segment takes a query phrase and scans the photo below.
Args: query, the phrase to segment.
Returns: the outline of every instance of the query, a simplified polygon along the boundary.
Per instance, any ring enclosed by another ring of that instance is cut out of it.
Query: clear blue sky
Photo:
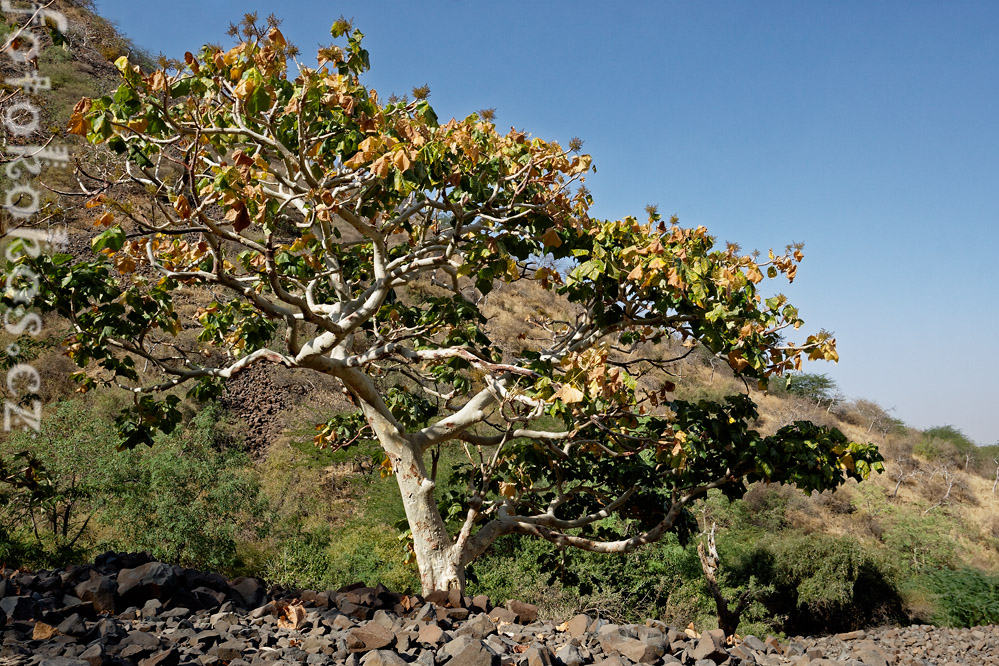
[[[849,397],[875,400],[914,427],[954,424],[982,445],[999,442],[999,296],[995,269],[999,227],[999,2],[899,0],[644,2],[426,0],[421,2],[267,2],[216,0],[175,0],[167,5],[129,0],[97,0],[98,9],[144,49],[176,58],[206,42],[227,42],[225,28],[249,10],[284,18],[283,33],[311,58],[317,46],[330,42],[328,28],[339,13],[353,18],[365,34],[373,68],[366,81],[384,95],[427,83],[438,115],[445,118],[495,106],[498,122],[562,142],[579,135],[600,171],[588,180],[601,218],[637,214],[650,202],[689,225],[703,224],[722,241],[737,241],[747,248],[782,248],[788,241],[804,241],[806,257],[795,283],[785,290],[800,309],[808,330],[829,329],[837,333],[842,361],[837,365],[809,363],[807,371],[829,373]]]

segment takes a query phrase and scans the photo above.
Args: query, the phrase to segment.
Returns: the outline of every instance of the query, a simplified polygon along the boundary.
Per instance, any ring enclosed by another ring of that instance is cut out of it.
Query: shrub
[[[641,621],[649,617],[687,624],[710,609],[710,604],[700,589],[701,571],[694,549],[681,546],[675,535],[669,535],[661,541],[626,555],[609,556],[573,550],[561,551],[549,543],[516,536],[505,537],[497,542],[491,552],[470,568],[469,591],[475,594],[487,594],[495,600],[517,598],[546,607],[551,619],[564,619],[573,613],[585,611],[620,621]]]
[[[238,566],[236,540],[254,536],[254,530],[265,529],[266,506],[246,455],[236,449],[217,408],[208,404],[183,431],[161,439],[154,448],[117,452],[109,443],[115,440],[114,422],[103,407],[83,398],[48,406],[39,434],[16,433],[0,444],[0,453],[6,458],[21,450],[30,452],[45,467],[45,491],[39,498],[21,489],[0,488],[0,549],[7,555],[3,560],[31,566],[54,566],[84,559],[102,549],[147,550],[157,558],[187,566],[229,571]]]
[[[935,612],[932,617],[935,624],[952,627],[966,627],[995,624],[999,623],[999,576],[987,574],[979,570],[968,568],[944,569],[931,572],[928,576],[929,585],[934,594]]]
[[[760,600],[772,617],[785,618],[783,629],[788,633],[806,634],[841,631],[880,623],[901,621],[905,618],[901,596],[897,587],[897,573],[887,559],[851,538],[822,535],[805,535],[787,532],[750,545],[729,541],[728,549],[719,544],[722,560],[728,564],[732,582],[748,586],[751,582],[773,591],[761,595]]]
[[[231,449],[224,427],[219,428],[219,408],[208,406],[197,414],[183,433],[164,438],[150,449],[125,452],[116,466],[115,500],[101,512],[100,522],[114,534],[104,545],[121,550],[147,550],[159,559],[191,567],[230,571],[239,566],[236,544],[238,539],[253,535],[253,530],[265,530],[266,502],[260,493],[258,480],[249,465],[249,457],[243,452]]]

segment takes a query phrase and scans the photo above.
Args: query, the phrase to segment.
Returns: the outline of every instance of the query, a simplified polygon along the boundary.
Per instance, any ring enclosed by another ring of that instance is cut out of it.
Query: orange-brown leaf
[[[150,89],[155,92],[164,91],[167,87],[166,77],[162,70],[158,70],[150,76],[148,81]]]
[[[740,372],[749,366],[749,362],[744,358],[738,350],[733,350],[728,355],[728,360],[731,367],[738,372]]]
[[[278,620],[278,627],[281,629],[296,630],[303,626],[307,615],[304,607],[300,604],[291,604],[284,608]]]
[[[174,203],[174,207],[181,219],[186,220],[190,218],[191,214],[191,207],[185,195],[181,194]]]
[[[563,242],[561,238],[554,228],[549,227],[541,238],[545,246],[558,248]]]

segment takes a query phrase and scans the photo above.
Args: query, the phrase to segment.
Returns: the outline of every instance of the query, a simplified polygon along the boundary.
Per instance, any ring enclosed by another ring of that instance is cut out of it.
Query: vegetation
[[[800,367],[803,358],[837,360],[834,338],[822,331],[795,345],[783,336],[804,323],[782,294],[763,299],[757,285],[782,275],[792,282],[803,254],[797,245],[761,260],[732,245],[718,250],[705,228],[688,229],[648,208],[647,219],[597,220],[587,214],[591,199],[582,184],[591,162],[574,140],[567,148],[515,131],[502,135],[485,115],[440,124],[423,91],[408,100],[382,101],[360,81],[369,64],[360,31],[341,18],[330,31],[341,43],[320,49],[316,66],[288,76],[287,60],[295,53],[271,18],[264,26],[249,14],[237,31],[245,40],[226,52],[212,45],[149,73],[122,56],[114,62],[123,79],[114,95],[79,101],[68,130],[123,156],[123,181],[144,186],[150,195],[151,215],[113,196],[114,169],[82,173],[103,231],[91,241],[98,260],[77,261],[69,255],[43,256],[21,242],[8,256],[42,276],[38,305],[69,320],[68,354],[84,369],[76,375],[84,390],[101,385],[127,385],[136,399],[116,420],[123,447],[153,443],[152,429],[170,433],[180,422],[178,385],[197,401],[219,395],[221,381],[262,363],[335,377],[358,409],[329,415],[316,443],[341,447],[362,439],[377,441],[400,490],[424,591],[465,587],[465,568],[502,536],[519,533],[594,552],[624,553],[690,527],[689,504],[715,487],[736,498],[752,480],[793,483],[806,492],[830,488],[881,469],[875,446],[851,441],[834,428],[797,420],[766,436],[753,429],[759,411],[748,394],[694,402],[675,399],[665,371],[680,358],[658,358],[655,346],[681,341],[729,364],[736,376],[765,388],[769,378]],[[573,314],[564,320],[542,315],[533,320],[544,337],[524,334],[516,348],[490,338],[483,300],[498,283],[529,282],[556,296]],[[451,471],[463,477],[443,493],[436,463],[445,448],[470,451],[467,462]],[[183,285],[212,289],[216,300],[183,318],[174,297]],[[572,266],[565,275],[536,261],[545,256]],[[15,306],[21,284],[9,285],[5,303]],[[203,344],[216,344],[226,355],[200,354]],[[199,344],[182,337],[185,327],[196,331]],[[140,364],[161,374],[142,378]]]
[[[652,255],[634,255],[615,280],[611,270],[623,257],[597,239],[656,240],[673,253],[701,242],[699,258],[748,279],[734,294],[751,311],[721,313],[711,322],[704,308],[725,299],[705,277],[683,272],[684,288],[651,283],[628,287],[669,298],[703,320],[678,323],[688,338],[666,331],[655,346],[644,330],[623,352],[611,350],[591,366],[552,366],[547,389],[511,383],[520,396],[544,401],[544,414],[528,419],[510,402],[489,417],[508,436],[470,533],[484,529],[503,506],[523,517],[547,502],[540,480],[555,467],[524,429],[589,436],[585,419],[596,417],[618,429],[600,441],[610,452],[584,451],[578,469],[557,466],[574,484],[600,470],[607,490],[622,490],[618,475],[653,474],[661,464],[690,480],[733,454],[716,448],[728,438],[751,448],[795,442],[806,421],[817,424],[816,451],[838,428],[846,441],[878,440],[889,473],[806,496],[794,488],[765,482],[797,471],[746,474],[753,484],[710,490],[685,504],[686,518],[655,542],[614,556],[572,548],[529,534],[507,534],[462,570],[470,592],[534,602],[553,620],[581,610],[623,621],[657,617],[677,626],[713,627],[716,613],[698,561],[697,544],[716,523],[722,595],[749,598],[737,632],[758,634],[830,631],[875,623],[914,621],[959,625],[997,621],[999,554],[999,447],[976,447],[954,427],[912,431],[871,401],[847,402],[825,376],[798,372],[770,381],[767,394],[745,379],[777,373],[774,366],[743,366],[728,322],[751,313],[756,261],[713,251],[706,234],[670,223],[658,237],[656,214],[635,227],[589,220],[582,212],[570,214],[591,225],[586,235],[536,210],[477,239],[489,252],[465,250],[456,293],[449,275],[427,273],[386,294],[373,321],[357,328],[348,353],[360,355],[381,337],[416,353],[469,348],[473,357],[421,365],[382,357],[375,382],[392,417],[414,432],[435,425],[463,404],[458,385],[473,390],[504,375],[485,364],[516,366],[545,339],[556,339],[586,308],[602,302],[594,292],[625,284],[636,267],[652,275]],[[164,218],[143,216],[150,206],[176,218],[190,204],[184,225],[159,229],[153,259],[168,272],[210,271],[218,251],[223,269],[258,287],[257,297],[280,304],[269,274],[289,293],[313,270],[308,258],[331,258],[354,277],[353,290],[371,289],[375,243],[331,211],[326,246],[295,225],[313,214],[320,224],[326,202],[283,219],[265,197],[243,193],[246,207],[264,202],[263,223],[211,218],[209,202],[238,210],[233,187],[196,201],[194,189],[135,188],[104,172],[108,182],[82,179],[101,194],[87,197],[90,209],[58,197],[72,223],[90,238],[95,208],[103,227],[94,243],[98,256],[21,257],[44,265],[98,310],[78,309],[76,321],[45,315],[46,338],[0,334],[0,351],[14,341],[42,375],[46,417],[38,435],[16,433],[0,439],[0,562],[37,568],[85,560],[106,549],[147,550],[171,562],[261,578],[290,587],[334,588],[360,580],[406,592],[423,589],[394,458],[351,413],[330,406],[339,393],[313,388],[303,402],[283,412],[289,427],[252,461],[241,440],[250,424],[235,422],[206,384],[187,397],[174,385],[157,401],[142,393],[123,418],[119,409],[136,395],[112,386],[78,397],[63,381],[67,351],[86,366],[82,387],[119,383],[134,389],[160,385],[176,370],[243,368],[264,347],[288,359],[294,351],[282,339],[295,325],[258,316],[239,299],[173,275],[165,279],[120,239]],[[424,469],[449,534],[460,534],[472,508],[468,480],[481,481],[487,423],[463,430],[464,445],[427,448]],[[377,135],[385,137],[388,119],[407,120],[446,138],[469,134],[448,156],[463,179],[448,190],[474,204],[474,171],[500,137],[484,117],[433,128],[421,99],[379,105]],[[139,105],[139,124],[126,130],[118,113],[137,102],[120,90],[102,112],[113,145],[132,153],[132,173],[146,179],[141,156],[161,161],[161,177],[175,152],[147,152],[164,89],[151,91],[156,76],[129,71]],[[622,444],[627,410],[645,406],[648,428],[665,418],[666,461]],[[580,528],[551,531],[596,542],[642,534],[650,518],[622,511]],[[420,248],[420,234],[444,233],[444,219],[414,215],[384,246],[393,261]],[[393,152],[405,151],[411,168],[389,164],[390,182],[414,183],[416,164],[442,164],[412,149],[412,141],[388,129]],[[199,249],[197,236],[172,233],[200,223],[202,214],[230,235],[219,249]],[[230,91],[254,76],[224,66],[200,81]],[[61,53],[44,52],[66,92],[81,85]],[[511,229],[529,219],[543,239],[523,249]],[[818,463],[848,475],[850,459],[834,452]],[[89,156],[88,173],[123,163],[103,153]],[[594,275],[572,274],[592,259],[595,247],[607,253]],[[139,339],[160,344],[130,357],[119,343]],[[237,166],[231,185],[248,168],[254,186],[267,179],[255,163]],[[208,157],[229,156],[241,139],[210,147]],[[353,173],[368,179],[382,155],[373,155]],[[379,103],[354,87],[349,94],[371,111]],[[49,306],[66,305],[67,290],[47,292]],[[132,338],[119,336],[123,313],[137,327]],[[804,489],[837,486],[836,478],[800,483]],[[621,396],[602,391],[612,376],[622,381]],[[546,252],[550,274],[528,268]],[[698,283],[707,291],[703,308],[690,295]],[[805,354],[835,351],[828,337]],[[232,349],[225,359],[198,335]],[[66,348],[53,335],[75,324]],[[154,443],[153,447],[113,447],[123,433],[127,443]],[[214,68],[214,53],[201,53],[198,67]],[[525,138],[524,156],[547,145]],[[166,433],[139,428],[140,420],[165,426]],[[168,84],[197,82],[189,70]],[[799,458],[794,446],[773,463]],[[203,176],[208,166],[175,165]],[[419,320],[417,312],[439,312],[441,319]],[[170,366],[163,353],[192,361]],[[431,387],[443,397],[417,393],[418,385]],[[342,58],[363,58],[359,43]],[[106,54],[117,59],[123,51],[110,43]],[[274,243],[274,264],[268,265],[268,239]],[[256,34],[258,47],[278,38]],[[390,327],[407,324],[412,339]],[[321,146],[342,156],[349,147]],[[634,315],[605,309],[601,317]],[[0,352],[2,368],[17,362]],[[667,500],[672,489],[652,485]],[[93,131],[98,112],[84,118]]]

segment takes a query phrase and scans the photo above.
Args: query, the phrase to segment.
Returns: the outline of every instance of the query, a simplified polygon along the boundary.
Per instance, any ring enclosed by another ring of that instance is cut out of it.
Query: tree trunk
[[[750,597],[750,589],[745,590],[738,598],[734,600],[735,608],[731,608],[721,589],[717,576],[720,564],[715,542],[715,533],[716,525],[713,523],[708,538],[708,545],[706,550],[704,543],[698,543],[697,549],[703,572],[707,581],[709,592],[715,602],[719,627],[728,638],[734,635],[739,624],[741,615],[748,604]]]
[[[413,546],[420,575],[422,589],[424,594],[437,590],[449,591],[456,588],[463,594],[465,585],[464,568],[461,564],[461,553],[449,535],[436,503],[433,482],[428,476],[421,456],[407,443],[401,455],[393,461],[393,466],[400,489],[404,506],[413,537]]]
[[[456,588],[463,594],[465,581],[460,548],[451,538],[438,508],[434,494],[435,484],[428,476],[420,446],[409,438],[381,401],[369,379],[354,375],[347,378],[354,381],[347,384],[358,399],[367,420],[390,462],[400,490],[402,500],[413,539],[413,546],[424,594],[437,590],[449,591]]]

